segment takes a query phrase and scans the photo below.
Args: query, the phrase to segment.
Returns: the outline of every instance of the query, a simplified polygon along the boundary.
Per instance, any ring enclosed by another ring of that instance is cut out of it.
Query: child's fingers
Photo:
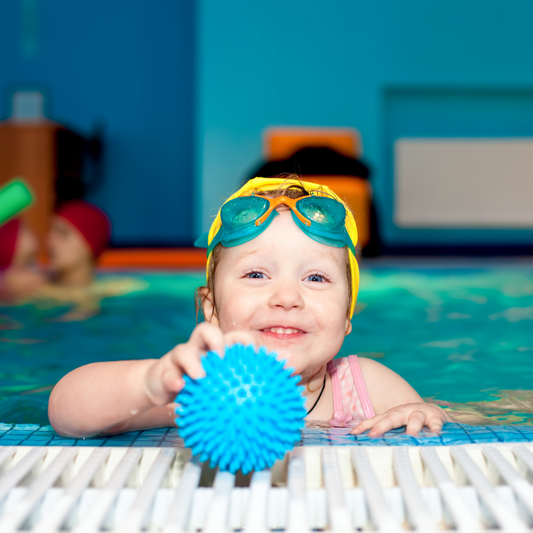
[[[184,386],[185,382],[180,374],[175,367],[173,369],[172,367],[165,371],[163,378],[163,384],[165,388],[168,392],[173,392],[177,394]]]
[[[372,428],[377,422],[377,421],[382,419],[384,415],[377,415],[370,419],[365,420],[358,424],[351,432],[351,434],[360,434]]]
[[[198,325],[193,331],[187,345],[192,348],[198,351],[199,354],[204,354],[208,351],[214,351],[222,355],[224,352],[224,336],[221,330],[215,326],[205,322]]]
[[[392,429],[400,427],[405,425],[407,434],[415,436],[422,430],[424,426],[427,426],[431,432],[437,433],[441,431],[444,423],[447,419],[445,414],[438,408],[424,404],[408,404],[410,405],[399,406],[381,415],[377,415],[370,419],[365,420],[352,430],[351,434],[360,434],[370,429],[369,436],[376,437]]]
[[[179,368],[169,365],[165,367],[153,365],[152,372],[155,368],[155,374],[151,373],[148,377],[145,387],[147,395],[154,405],[161,406],[168,404],[183,387],[185,383]]]
[[[418,435],[424,426],[426,422],[426,415],[421,411],[414,411],[409,415],[406,426],[406,434],[414,436]]]
[[[208,323],[202,323],[195,328],[188,342],[177,346],[167,354],[173,366],[176,370],[176,379],[182,379],[182,374],[185,374],[194,379],[199,379],[205,376],[205,372],[201,363],[201,356],[208,351],[216,351],[221,357],[224,353],[224,346],[237,343],[248,344],[254,344],[254,339],[251,333],[240,331],[231,332],[224,336],[219,328]]]
[[[374,437],[380,436],[390,430],[405,424],[401,421],[403,417],[400,413],[389,412],[369,431],[369,436]]]
[[[201,364],[200,357],[200,353],[194,348],[188,344],[177,345],[169,354],[170,358],[177,375],[181,378],[181,374],[185,374],[194,379],[198,379],[205,376],[205,372]]]
[[[428,416],[426,424],[429,429],[432,433],[438,433],[442,430],[445,420],[446,422],[444,413],[440,412],[433,415]]]
[[[440,433],[443,427],[443,421],[438,419],[437,419],[428,424],[428,427],[431,433]]]

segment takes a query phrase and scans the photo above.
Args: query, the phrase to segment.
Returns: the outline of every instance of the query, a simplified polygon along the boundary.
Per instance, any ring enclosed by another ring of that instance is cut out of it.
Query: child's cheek
[[[245,318],[247,313],[246,304],[247,303],[240,298],[236,297],[222,303],[219,307],[220,326],[223,332],[226,332],[246,329],[246,322]]]

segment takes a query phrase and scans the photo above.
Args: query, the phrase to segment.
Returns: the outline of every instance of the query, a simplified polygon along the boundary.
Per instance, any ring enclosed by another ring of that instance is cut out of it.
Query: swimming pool
[[[353,353],[377,359],[402,375],[425,397],[460,411],[463,421],[496,424],[533,424],[533,404],[531,362],[533,355],[533,269],[530,263],[487,265],[455,262],[407,263],[379,261],[363,264],[360,293],[352,333],[345,341],[340,355]],[[101,314],[82,322],[58,322],[69,308],[44,302],[38,306],[0,307],[0,422],[47,425],[46,407],[50,389],[64,374],[78,366],[94,361],[159,357],[175,345],[187,339],[195,323],[193,292],[204,280],[203,272],[163,273],[146,272],[123,275],[137,280],[137,289],[129,295],[103,299]],[[118,275],[102,273],[100,277],[104,280]]]

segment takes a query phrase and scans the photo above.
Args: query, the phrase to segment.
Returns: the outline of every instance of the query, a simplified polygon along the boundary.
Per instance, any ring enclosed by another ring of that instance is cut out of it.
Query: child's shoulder
[[[328,370],[330,371],[345,372],[350,366],[350,358],[354,358],[357,359],[357,356],[344,356],[340,357],[336,357],[328,363]]]
[[[389,369],[382,364],[370,358],[357,356],[358,355],[351,355],[349,356],[344,356],[335,358],[328,363],[328,370],[332,371],[335,370],[341,375],[347,372],[350,367],[358,366],[363,374],[367,374],[382,373],[383,371],[387,372]]]
[[[367,357],[363,357],[356,355],[350,355],[346,356],[335,357],[330,363],[338,367],[350,366],[349,365],[355,362],[361,365],[373,365],[384,366],[377,362]]]
[[[361,358],[355,355],[349,355],[335,358],[328,363],[328,370],[330,374],[337,374],[343,381],[345,377],[359,375],[362,369],[360,365]]]

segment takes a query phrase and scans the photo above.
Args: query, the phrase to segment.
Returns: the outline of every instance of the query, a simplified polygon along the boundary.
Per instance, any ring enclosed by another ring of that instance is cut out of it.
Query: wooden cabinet
[[[35,197],[33,205],[20,215],[25,220],[38,236],[41,246],[41,252],[44,252],[45,238],[49,223],[56,201],[58,180],[63,184],[67,183],[67,189],[82,193],[79,187],[72,187],[72,183],[81,183],[81,172],[83,149],[83,139],[61,125],[51,121],[33,122],[29,123],[5,121],[0,123],[0,186],[16,177],[23,178],[31,189]]]

